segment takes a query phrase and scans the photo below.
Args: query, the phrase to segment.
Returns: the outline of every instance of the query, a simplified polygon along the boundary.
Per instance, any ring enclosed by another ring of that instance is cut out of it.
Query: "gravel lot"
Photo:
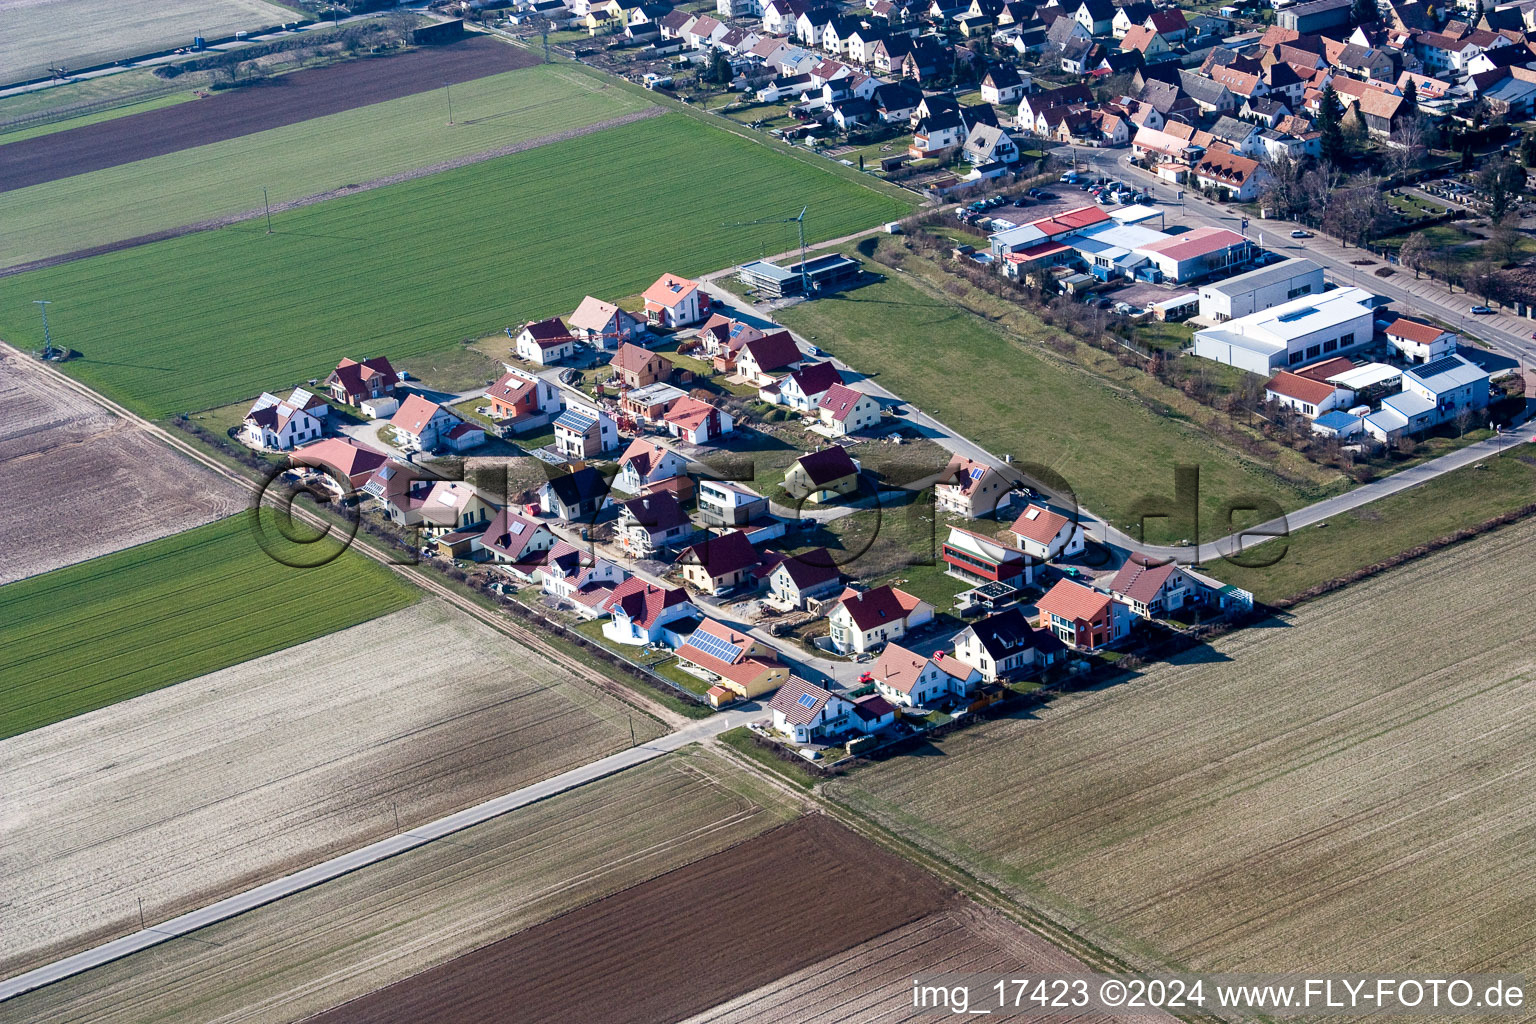
[[[0,347],[0,509],[0,585],[181,531],[232,514],[244,506],[244,491],[158,443],[136,427],[112,415],[51,378],[28,356]]]
[[[0,746],[0,876],[8,881],[0,898],[0,973],[9,974],[138,928],[138,897],[149,920],[161,919],[621,749],[630,743],[628,715],[610,699],[565,681],[557,670],[487,627],[433,600],[338,633],[10,739]],[[649,719],[635,719],[636,737],[643,742],[659,733]]]

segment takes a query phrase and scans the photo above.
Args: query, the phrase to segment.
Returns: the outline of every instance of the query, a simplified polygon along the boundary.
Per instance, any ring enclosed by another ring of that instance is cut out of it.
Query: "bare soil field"
[[[0,585],[175,533],[235,513],[245,501],[243,492],[57,382],[27,357],[0,346],[0,517]]]
[[[315,1017],[316,1024],[453,1021],[458,1024],[600,1020],[606,1024],[673,1021],[712,1006],[948,906],[956,897],[935,879],[821,815],[806,817],[618,894],[596,902]]]
[[[985,724],[947,737],[926,756],[906,756],[827,784],[830,795],[976,874],[1134,964],[1206,971],[1393,971],[1419,965],[1439,971],[1530,971],[1536,964],[1536,872],[1531,872],[1532,807],[1536,805],[1536,655],[1528,641],[1534,523],[1502,529],[1336,593],[1123,682],[1059,699],[1034,713]]]
[[[255,0],[33,0],[0,0],[0,21],[6,29],[0,36],[0,84],[47,76],[47,66],[61,64],[77,68],[190,44],[197,34],[212,39],[297,20],[296,11]]]
[[[933,1010],[917,1011],[912,1008],[912,979],[942,974],[993,974],[1016,978],[1058,977],[1092,973],[1089,967],[998,914],[974,903],[938,912],[887,933],[686,1020],[683,1024],[862,1024],[936,1020]],[[1101,1024],[1129,1018],[1091,1012],[1056,1011],[1050,1014],[1031,1014],[1031,1020],[1049,1020],[1056,1024]],[[1147,1012],[1135,1015],[1138,1021],[1160,1020],[1173,1024],[1173,1017]]]
[[[800,814],[800,805],[743,770],[699,747],[689,747],[642,766],[516,811],[438,842],[182,938],[0,1004],[0,1019],[115,1024],[153,1020],[169,1024],[288,1022],[351,999],[757,835]]]
[[[139,927],[138,897],[148,919],[162,919],[622,749],[630,743],[629,713],[615,700],[567,680],[559,670],[481,623],[434,600],[306,643],[9,739],[0,745],[0,876],[8,881],[0,900],[0,973],[8,975]],[[640,743],[660,733],[655,722],[637,716],[632,725]]]
[[[0,192],[7,191],[255,133],[354,108],[443,87],[444,83],[465,81],[539,63],[533,53],[484,36],[444,46],[427,47],[386,57],[359,59],[291,73],[201,99],[35,137],[0,146]]]

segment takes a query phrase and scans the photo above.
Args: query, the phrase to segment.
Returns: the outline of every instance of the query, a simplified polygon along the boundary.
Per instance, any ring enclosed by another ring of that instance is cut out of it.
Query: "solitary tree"
[[[1417,115],[1417,86],[1413,79],[1409,78],[1402,91],[1402,100],[1403,110],[1406,116],[1413,117]]]
[[[1400,248],[1399,259],[1402,265],[1414,271],[1415,279],[1419,279],[1421,270],[1428,266],[1433,250],[1426,236],[1421,232],[1415,232],[1407,237]]]
[[[1330,83],[1325,89],[1320,100],[1317,126],[1320,133],[1320,150],[1323,159],[1334,164],[1340,163],[1346,154],[1347,146],[1342,127],[1342,105],[1335,90]]]

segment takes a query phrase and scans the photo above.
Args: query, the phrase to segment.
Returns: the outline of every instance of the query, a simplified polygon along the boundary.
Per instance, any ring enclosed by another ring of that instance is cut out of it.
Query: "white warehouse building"
[[[1323,268],[1313,261],[1303,258],[1292,258],[1224,280],[1204,284],[1199,290],[1199,316],[1217,324],[1265,310],[1302,296],[1320,294],[1324,289]]]
[[[1372,294],[1361,288],[1340,288],[1317,295],[1307,295],[1194,333],[1194,355],[1267,376],[1281,369],[1291,368],[1323,358],[1342,355],[1369,344],[1374,336]]]

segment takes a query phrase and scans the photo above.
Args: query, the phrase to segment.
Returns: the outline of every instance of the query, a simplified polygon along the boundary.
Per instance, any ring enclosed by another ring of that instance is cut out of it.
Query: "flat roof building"
[[[1323,270],[1321,266],[1306,258],[1292,258],[1220,281],[1207,283],[1200,288],[1200,317],[1214,323],[1220,323],[1267,309],[1305,295],[1320,294],[1324,289]]]
[[[831,290],[847,285],[859,277],[861,266],[859,262],[837,253],[829,253],[806,260],[803,266],[799,262],[782,267],[766,261],[757,261],[738,267],[738,279],[760,295],[773,298],[804,294],[807,278],[811,293]]]
[[[1196,355],[1270,377],[1277,369],[1292,369],[1318,359],[1340,355],[1369,344],[1373,337],[1373,310],[1371,293],[1361,288],[1342,288],[1316,295],[1307,295],[1194,333],[1194,351]]]

